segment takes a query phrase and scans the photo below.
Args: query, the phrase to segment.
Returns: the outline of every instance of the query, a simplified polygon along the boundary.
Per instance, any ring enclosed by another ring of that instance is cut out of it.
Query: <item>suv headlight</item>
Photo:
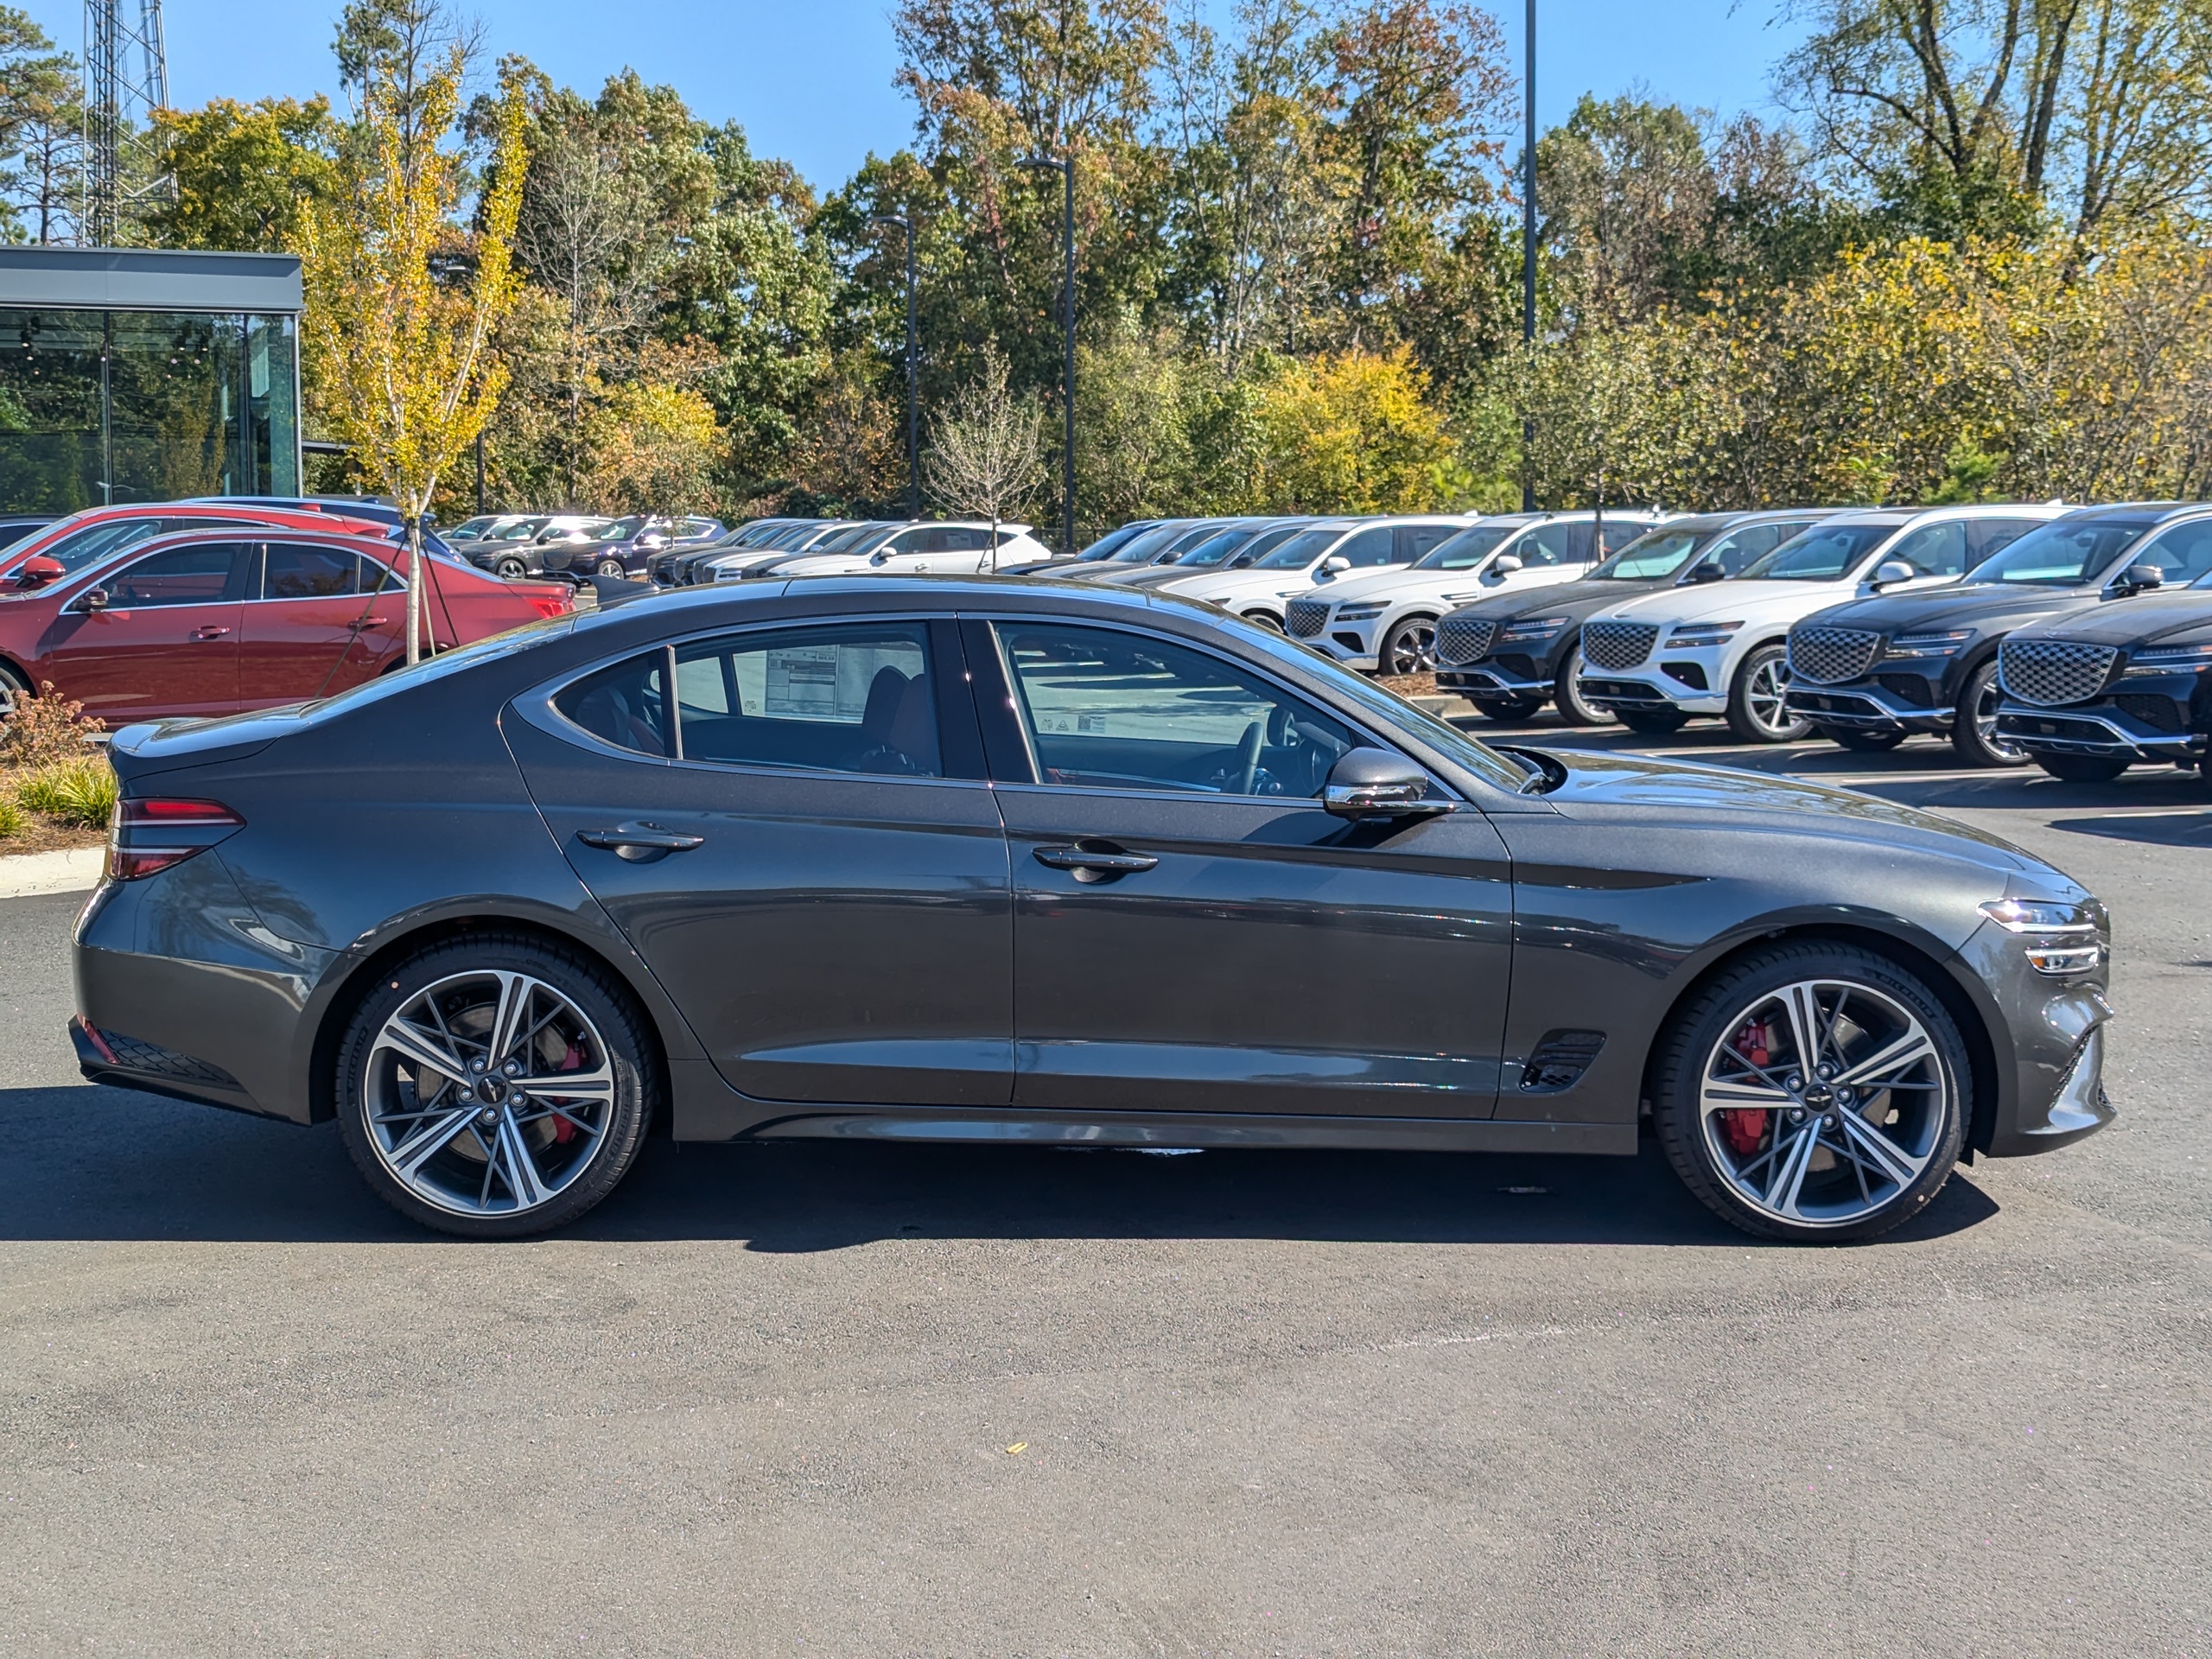
[[[2212,666],[2212,644],[2173,646],[2152,646],[2132,653],[2121,677],[2148,677],[2196,671]]]
[[[1897,635],[1890,641],[1885,655],[1893,658],[1941,658],[1955,654],[1974,636],[1971,629]]]
[[[1501,644],[1509,643],[1524,645],[1541,643],[1555,636],[1567,626],[1569,619],[1563,616],[1520,620],[1509,624],[1500,631],[1499,640]]]
[[[1343,622],[1370,620],[1379,617],[1388,607],[1384,602],[1357,602],[1343,605],[1334,612],[1333,620]]]
[[[1741,620],[1682,625],[1675,626],[1669,636],[1666,643],[1670,647],[1688,647],[1708,646],[1725,643],[1743,626]]]
[[[2100,934],[2100,912],[2094,906],[2064,901],[2009,899],[1985,902],[1980,909],[2005,931],[2022,936],[2029,964],[2043,976],[2063,977],[2092,971],[2102,963],[2104,947]]]

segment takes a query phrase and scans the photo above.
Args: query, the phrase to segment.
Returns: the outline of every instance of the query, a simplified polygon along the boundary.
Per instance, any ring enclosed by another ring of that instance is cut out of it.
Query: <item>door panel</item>
[[[1050,623],[1011,623],[973,634],[969,656],[982,707],[1011,711],[1033,769],[998,791],[1007,830],[1015,901],[1016,1105],[1039,1109],[1485,1117],[1495,1105],[1510,958],[1511,880],[1503,842],[1484,817],[1469,808],[1413,823],[1353,824],[1329,815],[1317,800],[1335,758],[1363,740],[1344,724],[1225,658],[1137,632]]]
[[[236,712],[238,706],[238,635],[241,616],[232,571],[244,562],[246,544],[207,542],[152,555],[99,580],[110,602],[104,610],[80,610],[81,594],[58,615],[42,641],[41,668],[62,692],[112,726],[134,720],[165,716],[213,716]]]
[[[790,765],[672,762],[659,653],[601,675],[563,702],[572,715],[518,705],[505,724],[532,793],[564,855],[685,1015],[728,1084],[753,1098],[810,1103],[1006,1105],[1012,1079],[1012,928],[1005,838],[991,789],[980,780],[925,775],[957,747],[917,733],[912,696],[884,709],[880,664],[851,696],[828,638],[853,629],[784,630],[779,646],[686,659],[677,671],[691,747],[740,760],[780,753]],[[696,844],[665,853],[593,845],[586,837],[645,825]],[[809,768],[810,758],[867,772]]]
[[[314,543],[266,543],[249,575],[240,631],[239,675],[241,705],[250,709],[331,694],[372,677],[404,651],[405,594],[384,567],[351,550]],[[386,591],[375,592],[381,579]]]

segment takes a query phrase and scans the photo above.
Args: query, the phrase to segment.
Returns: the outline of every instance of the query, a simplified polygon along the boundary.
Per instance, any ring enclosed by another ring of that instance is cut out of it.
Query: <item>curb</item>
[[[0,856],[0,899],[48,894],[89,891],[99,883],[105,855],[105,847],[93,847]]]

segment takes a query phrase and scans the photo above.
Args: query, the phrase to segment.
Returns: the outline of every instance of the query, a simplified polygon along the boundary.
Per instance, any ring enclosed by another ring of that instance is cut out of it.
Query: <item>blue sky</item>
[[[676,86],[701,117],[742,122],[757,153],[785,156],[819,187],[842,182],[871,149],[888,153],[911,137],[911,109],[890,85],[895,65],[885,0],[481,0],[461,3],[482,19],[493,52],[520,51],[558,79],[590,91],[622,64]],[[1767,68],[1796,36],[1793,29],[1770,22],[1779,0],[1539,0],[1539,117],[1548,125],[1562,119],[1584,90],[1608,97],[1641,83],[1662,98],[1719,110],[1767,109]],[[222,95],[238,99],[335,90],[329,47],[337,0],[164,0],[172,101],[188,107]],[[60,43],[80,50],[82,6],[74,0],[29,0],[27,8]],[[1520,3],[1507,0],[1499,11],[1516,62],[1521,48]],[[1210,9],[1227,17],[1228,0],[1210,0]]]

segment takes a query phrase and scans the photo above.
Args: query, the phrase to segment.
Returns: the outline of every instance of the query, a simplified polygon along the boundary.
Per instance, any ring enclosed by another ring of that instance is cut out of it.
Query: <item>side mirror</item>
[[[66,575],[66,568],[57,560],[45,556],[35,556],[25,560],[16,572],[16,585],[26,589],[41,587]]]
[[[1499,556],[1491,564],[1491,573],[1500,576],[1508,575],[1517,572],[1525,568],[1523,559],[1510,553]]]
[[[1707,560],[1699,563],[1688,573],[1687,581],[1693,584],[1705,584],[1726,579],[1726,572],[1719,563]]]
[[[103,611],[110,606],[111,596],[105,588],[95,587],[83,593],[75,602],[75,608],[89,613]]]
[[[878,550],[869,556],[870,564],[880,566],[887,563],[892,556],[891,550],[887,548]]]
[[[2137,592],[2157,588],[2164,584],[2164,573],[2160,567],[2147,563],[2129,567],[2124,573],[2120,582],[2128,592]],[[40,563],[35,560],[26,564]]]
[[[1335,763],[1325,784],[1323,798],[1325,810],[1332,815],[1351,819],[1385,818],[1429,814],[1449,810],[1449,803],[1427,799],[1428,776],[1421,766],[1393,752],[1370,747],[1351,749]]]
[[[1323,561],[1321,569],[1324,574],[1332,575],[1348,570],[1353,567],[1348,556],[1334,553]]]
[[[1876,588],[1911,581],[1918,574],[1911,565],[1901,560],[1888,560],[1878,566],[1872,576],[1871,585]]]

